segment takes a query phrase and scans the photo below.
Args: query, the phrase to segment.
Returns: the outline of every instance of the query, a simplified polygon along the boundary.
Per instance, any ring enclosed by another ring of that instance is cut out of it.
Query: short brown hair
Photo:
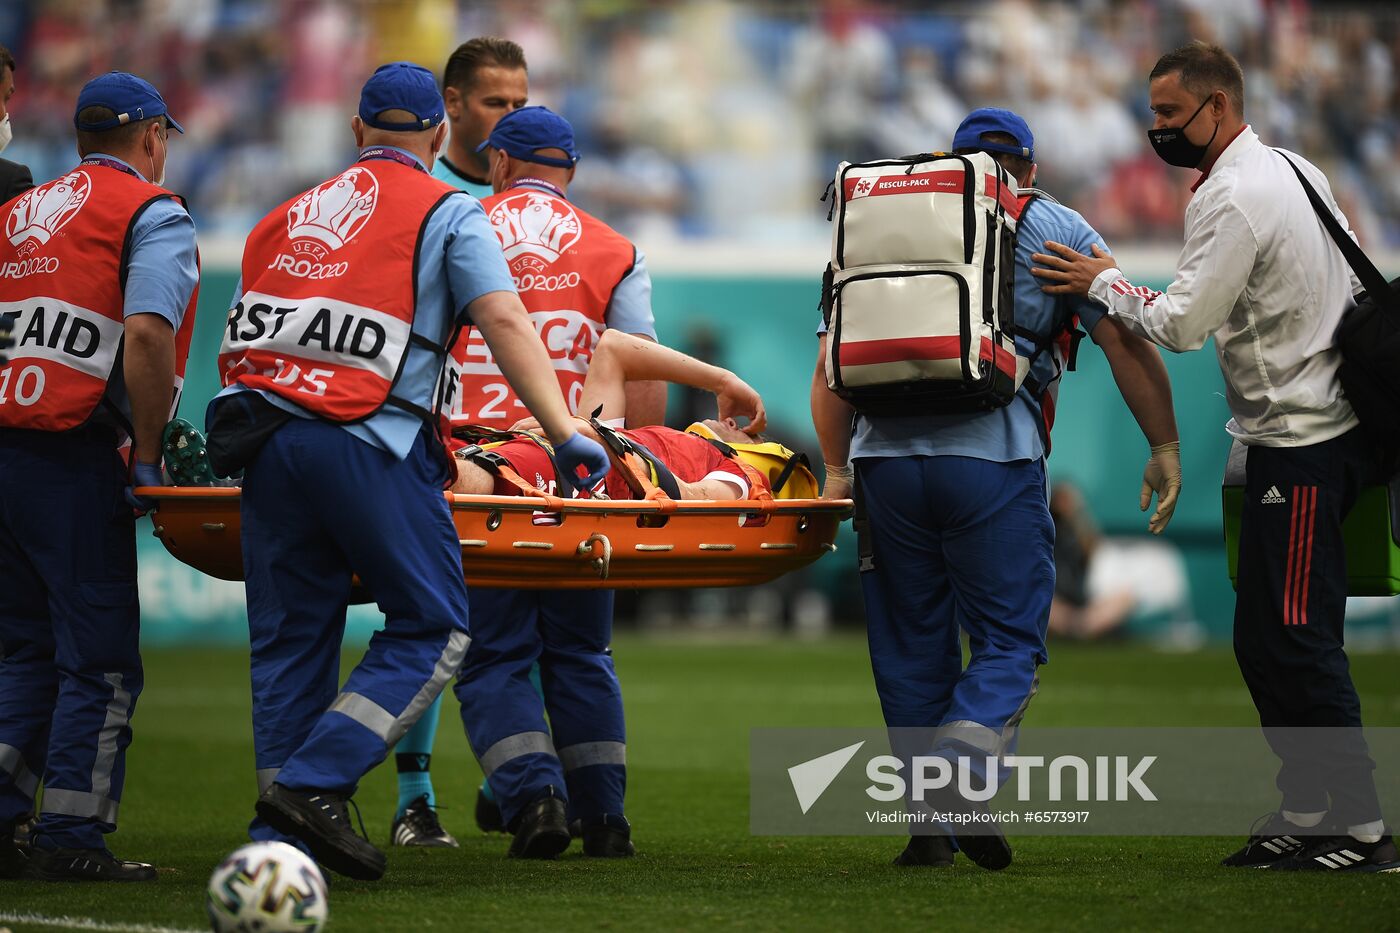
[[[13,71],[17,69],[17,64],[12,54],[7,47],[0,45],[0,72],[7,68]]]
[[[463,91],[469,90],[474,83],[477,72],[482,67],[493,66],[511,69],[528,70],[523,50],[517,43],[507,39],[496,37],[476,37],[460,45],[449,58],[444,71],[443,88],[451,87]]]
[[[76,140],[80,155],[84,156],[92,152],[105,151],[115,155],[132,145],[142,137],[147,126],[154,122],[164,120],[165,116],[158,116],[131,122],[100,131],[77,130]],[[111,109],[104,106],[91,106],[80,110],[77,118],[80,123],[99,123],[113,119],[118,115]]]
[[[1241,66],[1231,53],[1221,46],[1196,40],[1164,55],[1159,59],[1149,75],[1149,81],[1177,72],[1184,87],[1202,100],[1217,90],[1223,90],[1241,117],[1244,112],[1244,80]]]

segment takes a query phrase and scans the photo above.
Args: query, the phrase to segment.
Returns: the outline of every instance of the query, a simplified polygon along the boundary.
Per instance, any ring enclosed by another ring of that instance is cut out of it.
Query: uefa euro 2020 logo
[[[508,262],[524,254],[531,254],[543,260],[546,264],[554,262],[567,250],[578,242],[581,236],[581,223],[568,203],[540,193],[527,191],[501,201],[492,209],[489,218]]]
[[[47,244],[80,210],[90,194],[92,183],[86,172],[78,170],[33,189],[19,199],[11,210],[6,222],[6,234],[13,245],[20,247],[28,245],[30,250],[37,248],[37,244]]]
[[[294,251],[310,253],[320,260],[330,252],[346,245],[367,223],[377,204],[378,186],[374,175],[362,167],[353,168],[307,192],[292,204],[287,215],[288,229]]]

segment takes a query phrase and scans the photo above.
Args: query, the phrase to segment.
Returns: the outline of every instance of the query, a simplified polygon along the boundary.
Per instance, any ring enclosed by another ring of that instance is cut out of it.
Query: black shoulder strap
[[[1336,219],[1331,209],[1307,180],[1296,164],[1279,150],[1274,150],[1289,164],[1304,189],[1315,212],[1372,299],[1379,302],[1388,296],[1392,305],[1400,301],[1400,297],[1394,294],[1388,282],[1355,241],[1351,239]]]
[[[602,423],[599,419],[603,406],[599,405],[594,411],[589,419],[592,426],[606,444],[620,458],[630,453],[640,458],[649,465],[653,483],[670,497],[679,500],[681,496],[677,479],[674,474],[666,464],[643,444]]]

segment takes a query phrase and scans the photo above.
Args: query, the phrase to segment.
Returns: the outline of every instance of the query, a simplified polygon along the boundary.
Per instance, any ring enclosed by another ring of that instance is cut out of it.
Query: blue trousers
[[[277,430],[247,468],[242,495],[242,545],[250,626],[254,741],[260,791],[275,781],[291,788],[350,793],[442,691],[457,672],[468,643],[467,595],[462,573],[459,540],[443,495],[444,468],[422,433],[403,462],[330,423],[297,418]],[[339,660],[353,568],[374,595],[386,621],[339,692]],[[254,838],[277,838],[257,820],[250,831]]]
[[[978,762],[1005,753],[1037,685],[1037,666],[1047,660],[1044,639],[1054,584],[1053,527],[1048,510],[1044,461],[1001,463],[956,456],[910,457],[857,459],[858,488],[865,517],[861,578],[872,666],[886,724],[890,727],[941,727],[949,745]],[[959,629],[968,635],[971,659],[963,669]]]
[[[130,718],[143,684],[140,654],[134,516],[123,495],[126,474],[111,431],[91,428],[67,434],[0,429],[0,830],[31,811],[41,777],[45,792],[37,831],[57,847],[104,848],[103,835],[115,829],[125,773],[125,752],[131,740]]]
[[[472,588],[474,637],[455,688],[466,732],[509,827],[527,804],[551,791],[568,799],[571,817],[592,825],[622,815],[626,780],[624,719],[620,687],[609,652],[614,600],[612,590],[563,591]],[[531,669],[538,661],[542,696],[531,683]]]

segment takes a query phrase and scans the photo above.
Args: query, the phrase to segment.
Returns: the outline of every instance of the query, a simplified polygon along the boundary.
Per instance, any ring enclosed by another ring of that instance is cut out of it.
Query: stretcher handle
[[[601,543],[601,555],[591,558],[590,562],[598,573],[600,580],[607,580],[610,572],[610,563],[612,555],[612,545],[606,534],[595,532],[577,546],[576,551],[577,556],[593,555],[593,545]]]

